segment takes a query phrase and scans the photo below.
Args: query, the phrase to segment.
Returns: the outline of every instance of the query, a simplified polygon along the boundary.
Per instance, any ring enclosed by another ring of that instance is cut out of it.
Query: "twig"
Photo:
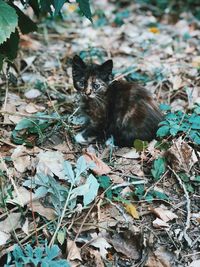
[[[189,246],[191,247],[192,243],[192,241],[190,237],[188,236],[187,231],[190,227],[191,210],[191,208],[190,210],[191,202],[189,196],[189,195],[185,186],[181,179],[175,171],[169,166],[168,167],[173,173],[178,181],[180,186],[181,186],[183,190],[185,195],[186,201],[187,216],[185,226],[183,233],[183,235]]]
[[[151,186],[147,189],[143,197],[144,198],[145,198],[149,191],[157,185],[166,175],[169,171],[167,170],[161,177],[158,181],[157,181]]]

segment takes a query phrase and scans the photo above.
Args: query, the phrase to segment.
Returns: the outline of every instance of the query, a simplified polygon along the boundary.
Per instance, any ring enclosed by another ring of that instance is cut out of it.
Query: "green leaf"
[[[91,174],[90,174],[85,184],[78,187],[72,190],[72,191],[71,195],[70,200],[74,199],[78,196],[83,196],[83,202],[84,206],[86,206],[92,202],[95,198],[97,196],[99,185],[96,178]]]
[[[2,69],[4,57],[1,53],[0,56],[0,71]]]
[[[169,134],[169,130],[170,130],[169,126],[161,126],[157,131],[157,133],[156,133],[158,137],[163,137]]]
[[[33,121],[32,121],[29,119],[25,118],[20,121],[19,122],[16,126],[15,129],[16,130],[18,131],[24,129],[31,127],[35,126],[34,125]]]
[[[170,105],[164,104],[166,103],[161,103],[159,106],[162,111],[170,111],[171,109]]]
[[[17,57],[17,53],[19,42],[19,34],[17,30],[13,33],[11,33],[10,37],[7,41],[0,45],[0,54],[4,56],[4,57],[9,59],[12,60]],[[1,33],[1,28],[0,31]]]
[[[57,235],[57,239],[60,244],[63,245],[66,238],[66,231],[60,230],[59,230]]]
[[[148,142],[146,141],[138,140],[140,139],[135,139],[134,144],[135,149],[138,151],[142,151],[148,146]]]
[[[14,9],[8,5],[5,1],[0,0],[0,38],[0,44],[1,44],[6,41],[7,38],[10,37],[11,33],[14,32],[17,26],[18,22],[18,18],[16,13]]]
[[[56,0],[52,1],[54,2],[54,7],[55,9],[54,14],[55,16],[58,15],[61,9],[66,1],[67,0]]]
[[[76,0],[76,1],[78,4],[80,9],[84,16],[85,15],[92,23],[92,14],[91,12],[89,0]]]
[[[85,156],[81,156],[77,161],[76,170],[75,168],[76,176],[76,181],[80,176],[80,175],[86,171],[89,167],[84,157]]]
[[[15,9],[18,16],[18,25],[22,33],[22,34],[26,34],[37,30],[37,27],[35,23],[27,16],[16,6],[13,4],[12,3],[12,7]]]
[[[74,177],[75,179],[74,174],[72,167],[72,166],[68,161],[64,161],[63,168],[64,168],[64,172],[66,176],[66,180],[67,180],[72,184],[74,184]]]
[[[165,162],[164,158],[159,157],[158,159],[154,160],[153,166],[153,170],[152,168],[151,172],[155,180],[157,180],[164,174],[165,170]]]

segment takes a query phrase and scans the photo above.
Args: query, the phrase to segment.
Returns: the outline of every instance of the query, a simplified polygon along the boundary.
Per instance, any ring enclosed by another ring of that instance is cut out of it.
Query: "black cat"
[[[81,98],[80,106],[83,114],[87,120],[84,130],[76,135],[75,139],[77,142],[82,144],[91,142],[97,139],[107,138],[113,135],[115,145],[122,146],[132,146],[135,139],[150,141],[156,137],[156,132],[158,128],[158,124],[162,121],[162,115],[149,93],[142,87],[137,84],[124,81],[113,81],[113,77],[112,72],[113,64],[112,60],[108,60],[101,65],[93,64],[87,64],[77,55],[73,57],[72,68],[72,73],[74,86],[80,94]]]

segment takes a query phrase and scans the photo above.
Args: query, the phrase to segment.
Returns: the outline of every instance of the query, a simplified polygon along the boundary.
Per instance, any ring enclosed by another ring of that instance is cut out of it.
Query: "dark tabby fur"
[[[155,138],[158,124],[162,119],[162,115],[153,101],[149,93],[142,87],[137,84],[124,81],[112,81],[113,78],[112,73],[113,63],[111,59],[100,65],[95,64],[87,65],[80,57],[76,56],[73,59],[72,69],[74,86],[80,94],[81,98],[81,107],[82,113],[86,116],[87,120],[84,131],[75,137],[76,141],[82,143],[86,143],[96,139],[108,138],[113,135],[115,144],[121,146],[132,146],[135,139],[139,139],[149,141]]]

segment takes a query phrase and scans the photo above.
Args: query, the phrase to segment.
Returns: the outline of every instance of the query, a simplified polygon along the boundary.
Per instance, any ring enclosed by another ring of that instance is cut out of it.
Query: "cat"
[[[86,120],[84,130],[76,135],[75,138],[76,142],[83,144],[87,144],[96,140],[100,140],[113,136],[115,145],[133,147],[134,140],[139,139],[145,141],[150,141],[155,138],[159,123],[161,122],[163,117],[161,112],[156,105],[148,91],[138,84],[121,80],[113,80],[112,70],[113,68],[113,62],[111,59],[106,61],[101,65],[95,64],[86,64],[79,56],[75,55],[72,61],[72,71],[73,83],[75,88],[79,94],[80,98],[80,106],[82,114],[85,116]]]

